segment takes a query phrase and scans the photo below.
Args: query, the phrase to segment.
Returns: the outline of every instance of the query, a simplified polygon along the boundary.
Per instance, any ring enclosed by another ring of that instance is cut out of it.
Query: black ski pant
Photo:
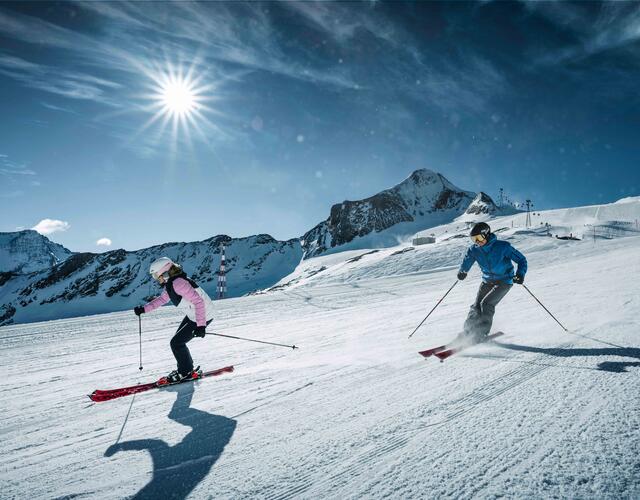
[[[177,362],[177,370],[182,375],[187,375],[194,369],[192,357],[186,344],[193,339],[197,324],[186,316],[184,318],[170,342],[171,349]],[[207,325],[212,321],[208,320]]]
[[[502,282],[483,282],[480,286],[475,301],[471,306],[466,320],[464,326],[464,332],[465,336],[470,336],[476,339],[481,339],[489,334],[491,328],[496,305],[502,300],[513,285]]]

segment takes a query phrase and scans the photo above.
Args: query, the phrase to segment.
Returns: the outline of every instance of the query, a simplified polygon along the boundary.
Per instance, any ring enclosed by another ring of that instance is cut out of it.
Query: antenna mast
[[[224,299],[227,291],[226,283],[225,264],[225,247],[224,242],[220,242],[220,251],[221,255],[220,266],[218,274],[217,297],[218,300]]]

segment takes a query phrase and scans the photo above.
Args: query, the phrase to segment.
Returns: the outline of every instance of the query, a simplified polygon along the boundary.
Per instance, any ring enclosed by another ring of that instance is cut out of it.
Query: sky
[[[460,188],[497,196],[500,187],[515,201],[530,199],[538,209],[598,204],[640,194],[640,3],[622,2],[363,2],[18,2],[0,2],[0,232],[34,228],[73,251],[133,250],[170,241],[197,241],[222,233],[235,237],[267,233],[278,239],[297,238],[328,216],[331,204],[365,198],[402,181],[415,169],[426,168],[439,172]]]

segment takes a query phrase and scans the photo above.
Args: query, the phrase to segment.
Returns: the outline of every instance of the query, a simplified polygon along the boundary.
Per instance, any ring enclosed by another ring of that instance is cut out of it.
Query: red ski
[[[443,345],[436,347],[419,352],[419,355],[420,354],[426,358],[431,356],[435,354],[437,352],[445,350],[448,348],[447,345]]]
[[[155,382],[108,390],[96,390],[88,397],[95,402],[102,402],[146,391],[157,388],[165,387],[169,385],[176,385],[174,384],[161,384],[164,377]],[[216,376],[226,373],[230,373],[234,371],[234,366],[228,366],[226,367],[206,372],[205,372],[199,377],[186,379],[178,383],[182,383],[191,382],[205,377]]]
[[[456,354],[465,349],[472,346],[490,341],[504,334],[504,332],[498,332],[489,335],[481,341],[466,345],[462,345],[457,347],[452,347],[432,353],[442,361],[448,358],[455,354]]]

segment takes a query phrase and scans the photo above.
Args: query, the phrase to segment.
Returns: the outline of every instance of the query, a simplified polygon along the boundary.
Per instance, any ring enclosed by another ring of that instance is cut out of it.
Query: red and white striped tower
[[[224,299],[227,291],[226,283],[225,264],[225,246],[223,241],[220,245],[221,253],[221,257],[220,266],[218,274],[217,299]]]

